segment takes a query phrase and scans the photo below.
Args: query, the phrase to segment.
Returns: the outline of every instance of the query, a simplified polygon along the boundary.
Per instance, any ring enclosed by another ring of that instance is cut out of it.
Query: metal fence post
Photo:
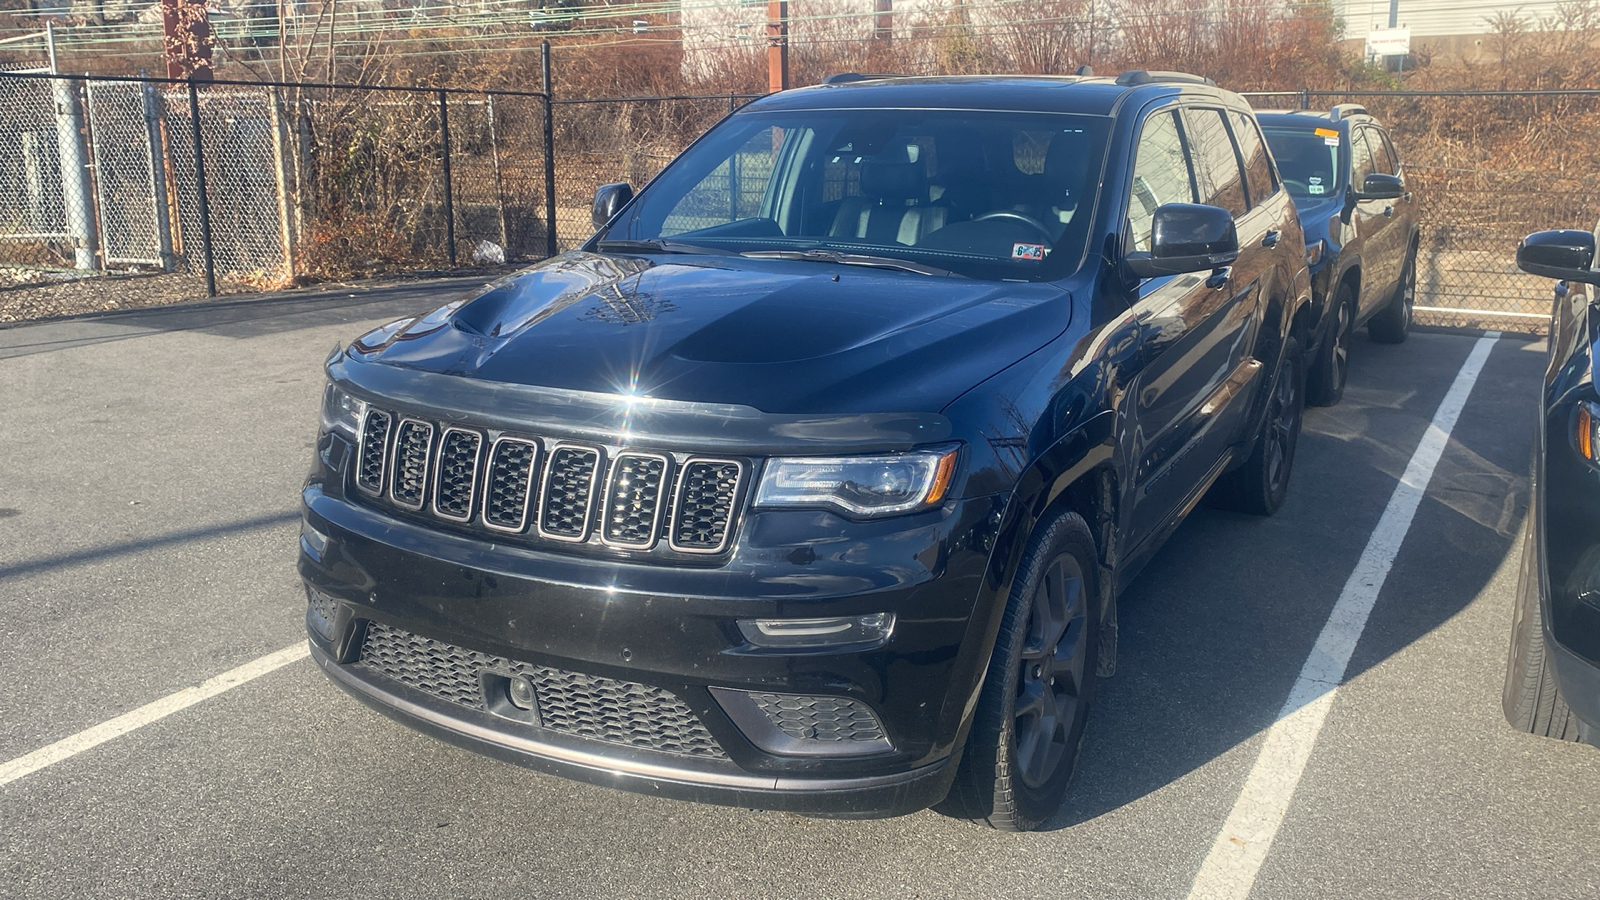
[[[83,109],[76,84],[69,79],[52,79],[52,91],[55,108],[58,150],[67,229],[74,246],[75,269],[87,271],[97,269],[95,219],[92,204],[93,194],[88,165],[88,156]]]
[[[441,139],[441,147],[446,231],[447,253],[449,263],[452,268],[456,267],[457,261],[451,168],[450,136],[446,90],[440,88],[437,93]]]
[[[162,116],[162,101],[153,84],[147,81],[141,84],[143,108],[150,158],[150,184],[160,263],[164,272],[171,273],[175,268],[171,223],[171,210],[168,200],[165,160],[166,156],[161,126]]]
[[[543,95],[543,126],[545,153],[544,166],[547,223],[546,256],[554,257],[558,251],[556,220],[555,165],[551,63],[551,44],[546,40],[541,46],[541,64]]]
[[[496,113],[493,94],[485,93],[485,104],[495,184],[495,204],[498,214],[500,245],[509,257],[509,245],[503,184],[503,180],[496,119]]]
[[[295,244],[297,238],[291,212],[293,205],[290,198],[291,184],[284,123],[280,109],[282,98],[277,86],[272,86],[268,91],[269,115],[274,161],[274,179],[277,191],[280,239],[283,245],[283,267],[286,281],[292,282],[296,272]]]
[[[202,247],[206,283],[208,298],[217,296],[206,174],[198,99],[198,88],[194,78],[188,80],[189,105],[191,120]]]

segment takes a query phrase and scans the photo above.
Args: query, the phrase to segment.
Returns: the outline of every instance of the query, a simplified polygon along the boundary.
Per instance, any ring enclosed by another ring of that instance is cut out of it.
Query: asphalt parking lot
[[[337,340],[453,297],[465,281],[266,298],[0,329],[0,769],[89,730],[105,742],[0,777],[0,897],[1021,897],[1184,898],[1190,894],[1306,661],[1448,390],[1479,342],[1475,337],[1424,332],[1393,348],[1356,339],[1350,387],[1341,406],[1308,412],[1287,506],[1270,520],[1201,508],[1122,599],[1119,671],[1101,682],[1081,767],[1062,811],[1044,833],[1005,836],[931,813],[856,823],[688,804],[562,781],[463,752],[398,726],[343,695],[302,656],[304,602],[294,571],[298,491],[313,445],[322,361]],[[1508,336],[1493,343],[1427,484],[1254,882],[1249,897],[1600,898],[1600,750],[1512,733],[1499,710],[1542,344]],[[180,692],[281,650],[281,664],[202,699]],[[154,702],[171,715],[117,720]]]

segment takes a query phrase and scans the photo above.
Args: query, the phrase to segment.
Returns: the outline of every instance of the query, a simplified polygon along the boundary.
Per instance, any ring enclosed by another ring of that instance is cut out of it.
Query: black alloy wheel
[[[1095,546],[1086,522],[1074,512],[1060,512],[1035,529],[1013,585],[961,763],[949,796],[938,808],[946,814],[981,821],[1001,831],[1034,830],[1058,809],[1075,769],[1094,688],[1099,610]]]
[[[1034,590],[1018,665],[1013,732],[1018,770],[1024,785],[1038,789],[1047,784],[1065,756],[1083,693],[1088,600],[1084,595],[1085,582],[1081,566],[1071,554],[1063,552],[1052,560]]]
[[[1250,455],[1242,465],[1218,480],[1209,497],[1218,505],[1257,515],[1270,515],[1276,512],[1286,497],[1303,416],[1305,372],[1299,341],[1291,336],[1286,343],[1279,369],[1273,384],[1262,426]]]
[[[1416,288],[1416,245],[1412,244],[1409,249],[1393,297],[1387,306],[1368,322],[1368,332],[1372,340],[1379,343],[1396,344],[1404,342],[1408,336],[1413,317]]]
[[[1354,333],[1355,309],[1355,293],[1347,283],[1338,289],[1333,309],[1328,312],[1335,317],[1321,345],[1312,371],[1314,375],[1307,389],[1307,401],[1313,405],[1330,406],[1337,404],[1342,398],[1348,377],[1350,343]]]

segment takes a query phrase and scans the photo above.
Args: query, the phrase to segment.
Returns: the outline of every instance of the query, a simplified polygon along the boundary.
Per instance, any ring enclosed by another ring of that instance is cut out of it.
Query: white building
[[[1491,54],[1494,50],[1488,36],[1495,34],[1497,19],[1504,15],[1521,17],[1528,32],[1536,32],[1557,16],[1562,0],[1526,0],[1522,2],[1494,2],[1490,0],[1334,0],[1334,13],[1344,21],[1344,37],[1358,49],[1364,46],[1369,32],[1390,28],[1392,10],[1395,26],[1409,29],[1413,51],[1427,45],[1437,57],[1451,57],[1471,60]]]

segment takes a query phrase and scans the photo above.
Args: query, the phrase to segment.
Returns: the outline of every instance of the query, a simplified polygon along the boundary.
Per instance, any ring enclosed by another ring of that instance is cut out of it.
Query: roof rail
[[[1122,73],[1116,78],[1115,83],[1122,86],[1133,86],[1157,83],[1183,83],[1216,86],[1212,79],[1187,73],[1163,71],[1131,70]]]
[[[844,84],[868,80],[912,77],[903,74],[895,73],[868,73],[844,72],[828,76],[821,84],[827,85]]]
[[[1335,104],[1330,111],[1329,117],[1335,121],[1339,121],[1352,115],[1362,115],[1367,114],[1367,110],[1363,105],[1355,103]]]

